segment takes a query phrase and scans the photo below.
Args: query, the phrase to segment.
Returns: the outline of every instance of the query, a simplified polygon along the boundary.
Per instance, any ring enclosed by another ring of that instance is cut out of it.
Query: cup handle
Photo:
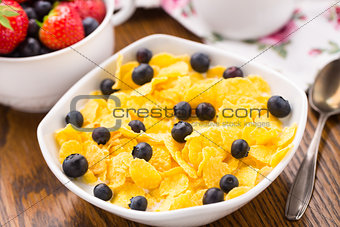
[[[122,0],[122,7],[119,12],[115,13],[111,18],[111,24],[115,26],[119,25],[126,21],[126,20],[130,18],[130,16],[134,13],[136,9],[136,5],[135,0]]]

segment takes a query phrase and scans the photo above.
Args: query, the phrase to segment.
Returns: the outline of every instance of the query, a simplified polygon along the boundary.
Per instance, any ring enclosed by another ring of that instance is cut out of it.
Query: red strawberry
[[[91,17],[95,18],[100,24],[102,22],[106,14],[106,8],[104,2],[101,0],[72,0],[74,1],[67,3],[73,6],[73,8],[77,10],[81,17],[83,19],[87,17]]]
[[[43,23],[39,33],[40,41],[46,46],[51,49],[56,50],[64,48],[70,46],[75,43],[81,40],[85,37],[84,30],[81,19],[78,13],[71,7],[65,3],[60,3],[49,13]]]
[[[0,4],[0,54],[7,54],[12,52],[19,44],[21,42],[25,39],[27,33],[28,25],[28,18],[26,14],[20,5],[16,1],[10,0],[2,0]]]

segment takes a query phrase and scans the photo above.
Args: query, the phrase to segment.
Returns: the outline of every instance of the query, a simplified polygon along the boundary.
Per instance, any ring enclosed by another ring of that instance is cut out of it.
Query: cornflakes
[[[123,56],[119,55],[115,65],[115,74],[116,80],[112,88],[116,91],[113,95],[119,98],[121,104],[118,107],[112,99],[89,99],[80,111],[84,119],[83,128],[112,127],[119,118],[122,123],[120,129],[110,133],[110,139],[104,144],[98,144],[92,140],[92,133],[78,131],[69,124],[64,128],[55,132],[55,138],[59,146],[59,160],[61,164],[69,155],[77,153],[85,157],[88,163],[88,170],[82,177],[83,182],[92,185],[104,182],[113,192],[111,203],[128,208],[132,197],[143,196],[148,200],[147,211],[165,211],[203,205],[203,196],[209,188],[219,187],[221,178],[227,174],[233,174],[238,180],[239,184],[225,194],[225,200],[230,200],[245,193],[265,178],[286,155],[293,146],[292,142],[296,134],[297,124],[283,128],[281,121],[268,112],[267,103],[271,95],[269,84],[260,75],[249,75],[243,78],[222,79],[226,66],[213,66],[205,73],[199,73],[193,70],[188,55],[177,56],[167,53],[158,53],[151,58],[149,64],[153,70],[153,80],[140,86],[136,84],[132,77],[133,70],[140,64],[135,60],[123,64]],[[172,138],[171,129],[178,120],[174,115],[173,107],[180,101],[188,101],[192,109],[192,115],[186,121],[192,125],[194,131],[185,138],[186,143],[178,143]],[[214,107],[216,114],[210,121],[200,121],[194,109],[202,102],[210,103]],[[240,139],[245,140],[251,149],[244,158],[236,159],[231,154],[231,147],[234,141]],[[148,143],[151,147],[151,159],[136,158],[131,151],[141,142]],[[129,125],[132,120],[139,120],[146,130],[133,131]],[[101,91],[94,91],[90,95],[101,95]],[[117,113],[117,108],[123,110]]]

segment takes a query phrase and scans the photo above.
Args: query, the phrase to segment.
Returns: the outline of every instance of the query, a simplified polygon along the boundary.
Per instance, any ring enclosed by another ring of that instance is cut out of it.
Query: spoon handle
[[[289,193],[287,200],[286,205],[285,215],[288,220],[299,220],[304,213],[308,205],[311,198],[314,185],[316,166],[317,156],[322,133],[324,127],[329,115],[321,114],[315,134],[309,147],[306,155],[299,169]]]

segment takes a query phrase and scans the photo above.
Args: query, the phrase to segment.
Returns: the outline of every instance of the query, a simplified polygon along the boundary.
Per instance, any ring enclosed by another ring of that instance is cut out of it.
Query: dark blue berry
[[[144,63],[148,64],[152,57],[152,52],[148,49],[144,48],[140,48],[137,52],[136,57],[138,62],[140,63]]]
[[[21,55],[18,49],[15,50],[10,53],[6,55],[2,55],[5,57],[21,57]]]
[[[142,142],[133,147],[132,156],[135,158],[144,159],[145,161],[149,161],[151,159],[153,152],[152,148],[148,143]]]
[[[231,149],[231,153],[234,158],[240,159],[248,156],[248,152],[250,149],[249,145],[248,144],[245,140],[241,139],[236,139],[232,144]]]
[[[218,188],[212,187],[214,188],[209,188],[205,193],[203,197],[203,205],[215,203],[224,201],[224,194],[222,190]]]
[[[133,70],[132,76],[132,80],[138,85],[142,85],[151,81],[154,75],[154,73],[153,69],[150,65],[142,63],[143,64],[141,64]]]
[[[38,18],[36,13],[32,7],[25,7],[23,8],[26,14],[29,19],[36,19]]]
[[[192,68],[196,71],[200,73],[203,73],[208,71],[210,64],[210,60],[209,56],[203,53],[196,53],[192,55],[190,61]]]
[[[239,186],[239,182],[237,178],[233,175],[231,174],[227,174],[222,177],[220,181],[220,188],[226,193],[228,193],[230,191],[234,188]]]
[[[72,177],[74,178],[82,176],[87,172],[88,168],[88,163],[86,159],[83,155],[76,153],[68,156],[67,156],[63,162],[62,167],[64,172],[68,177]]]
[[[186,120],[190,118],[192,109],[191,108],[190,104],[187,102],[183,101],[181,102],[180,102],[174,106],[174,115],[180,120]]]
[[[66,115],[65,120],[66,124],[71,124],[79,128],[81,128],[83,124],[84,119],[82,115],[79,111],[72,111],[70,112]]]
[[[41,56],[42,54],[46,54],[52,52],[53,52],[53,51],[46,47],[42,45],[40,52]]]
[[[30,19],[29,22],[27,33],[27,34],[29,37],[38,38],[39,36],[39,32],[40,28],[38,24],[37,24],[35,19]]]
[[[291,108],[289,102],[280,96],[273,96],[268,100],[267,105],[267,107],[269,111],[272,115],[276,117],[281,118],[288,116],[291,111]]]
[[[105,145],[109,140],[111,135],[108,129],[104,127],[98,127],[93,130],[92,135],[93,140],[98,144],[102,144]]]
[[[244,77],[243,72],[240,68],[233,66],[234,67],[230,67],[225,70],[223,74],[223,77],[226,79],[238,77]]]
[[[199,119],[200,120],[204,121],[205,120],[213,120],[216,114],[216,111],[214,107],[209,103],[204,102],[199,104],[196,109],[196,115]]]
[[[148,203],[146,198],[143,196],[138,196],[134,197],[130,199],[130,203],[129,205],[130,209],[135,210],[142,211],[146,211]]]
[[[113,93],[119,91],[116,89],[112,89],[112,88],[115,83],[116,82],[111,79],[104,79],[100,84],[100,89],[103,95],[111,95]]]
[[[191,124],[187,122],[181,121],[177,122],[179,123],[174,124],[174,126],[172,129],[171,133],[174,140],[180,143],[185,143],[185,137],[189,135],[193,132],[193,128]]]
[[[42,0],[40,1],[36,1],[34,4],[34,9],[39,18],[41,19],[46,15],[49,13],[52,8],[52,4],[51,3],[47,1],[42,1]]]
[[[38,40],[34,38],[30,37],[28,37],[24,42],[20,44],[19,49],[19,51],[22,57],[26,57],[39,55],[40,53],[41,46]]]
[[[131,130],[137,133],[140,133],[140,131],[144,131],[145,133],[146,129],[143,123],[144,122],[142,122],[138,120],[133,120],[131,121],[130,121],[128,125],[131,127]]]
[[[109,201],[112,198],[113,194],[112,190],[105,184],[103,183],[99,183],[101,184],[96,185],[93,191],[95,197],[99,198],[100,199],[105,201]]]
[[[91,17],[86,17],[86,18],[82,20],[83,28],[84,26],[85,36],[87,36],[93,32],[99,25],[98,21],[95,19]]]

